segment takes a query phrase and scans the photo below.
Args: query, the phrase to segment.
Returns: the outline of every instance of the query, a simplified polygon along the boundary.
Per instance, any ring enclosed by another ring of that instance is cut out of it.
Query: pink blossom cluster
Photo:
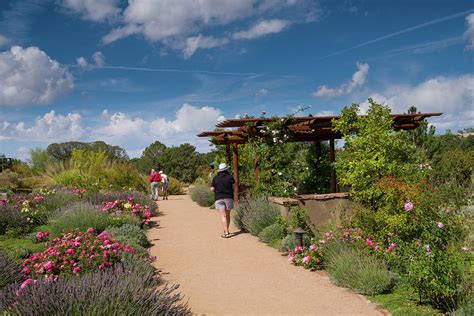
[[[130,197],[126,200],[119,200],[104,202],[101,208],[101,211],[119,216],[130,214],[130,215],[138,217],[142,220],[142,224],[148,225],[150,221],[151,217],[151,208],[147,205],[142,205],[135,203],[133,197]]]
[[[385,250],[384,246],[374,240],[370,237],[367,237],[365,241],[365,245],[369,247],[372,251],[372,249],[376,251],[376,252],[383,251],[385,252],[383,253],[388,253],[394,250],[397,246],[397,244],[395,243],[390,243],[390,244]]]
[[[322,261],[318,257],[318,245],[313,244],[306,248],[305,246],[301,246],[295,247],[294,251],[289,252],[288,256],[288,260],[292,263],[297,266],[302,266],[307,269],[314,269],[318,267],[318,264]]]
[[[75,194],[79,195],[80,196],[85,195],[83,194],[87,193],[87,189],[81,188],[73,188],[71,191]]]
[[[38,232],[35,237],[37,243],[38,242],[42,242],[46,240],[49,236],[49,232]]]
[[[7,204],[8,202],[9,201],[5,198],[0,198],[0,206],[3,206]]]
[[[66,233],[48,243],[48,247],[44,252],[33,254],[23,262],[23,267],[22,274],[25,279],[38,279],[55,280],[60,274],[73,275],[88,271],[110,267],[115,263],[120,261],[123,253],[135,253],[135,249],[126,244],[117,242],[111,239],[111,236],[105,231],[97,235],[96,231],[90,227],[85,233],[78,231],[71,233]]]

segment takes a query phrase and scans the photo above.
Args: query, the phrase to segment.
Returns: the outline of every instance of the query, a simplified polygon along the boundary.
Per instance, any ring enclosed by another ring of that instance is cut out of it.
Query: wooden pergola
[[[238,202],[239,162],[238,145],[247,143],[251,138],[266,137],[264,130],[265,126],[279,120],[283,120],[288,135],[287,142],[316,142],[329,141],[330,147],[329,157],[331,162],[335,162],[335,139],[339,139],[343,136],[334,130],[332,120],[340,118],[337,116],[308,116],[306,117],[295,117],[249,118],[229,119],[221,122],[216,125],[216,130],[198,133],[197,137],[211,137],[210,141],[214,144],[232,146],[233,158],[233,175],[237,184],[234,188],[234,200]],[[442,113],[419,113],[415,114],[390,114],[395,130],[411,130],[417,128],[425,119],[429,117],[442,115]],[[338,190],[335,171],[333,168],[331,172],[330,182],[331,192],[336,193]],[[260,172],[260,168],[259,157],[255,157],[255,176],[258,183]]]

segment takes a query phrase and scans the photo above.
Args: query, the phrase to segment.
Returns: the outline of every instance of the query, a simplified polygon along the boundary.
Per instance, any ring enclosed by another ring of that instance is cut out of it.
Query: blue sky
[[[323,0],[76,0],[1,0],[0,6],[0,153],[26,160],[30,148],[45,147],[51,142],[101,140],[124,147],[132,157],[138,156],[147,145],[156,140],[172,146],[189,141],[201,151],[210,150],[206,140],[194,137],[197,132],[210,129],[219,120],[245,114],[258,116],[263,110],[270,115],[290,114],[300,107],[310,107],[303,114],[336,115],[345,104],[360,103],[362,110],[367,108],[367,98],[390,105],[395,113],[405,112],[412,104],[424,112],[444,112],[443,117],[430,120],[441,131],[449,129],[454,131],[474,125],[474,2],[461,0],[367,1]]]

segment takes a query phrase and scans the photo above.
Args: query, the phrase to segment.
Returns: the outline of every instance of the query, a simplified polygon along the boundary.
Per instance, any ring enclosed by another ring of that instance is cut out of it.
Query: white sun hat
[[[218,172],[220,172],[228,170],[230,167],[225,163],[220,163],[219,166]]]

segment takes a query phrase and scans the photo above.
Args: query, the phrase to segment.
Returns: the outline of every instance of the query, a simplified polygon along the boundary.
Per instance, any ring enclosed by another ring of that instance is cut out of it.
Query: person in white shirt
[[[159,171],[160,177],[161,175],[162,188],[162,192],[163,200],[168,200],[168,190],[169,184],[168,177],[167,175],[162,172],[164,171]]]

